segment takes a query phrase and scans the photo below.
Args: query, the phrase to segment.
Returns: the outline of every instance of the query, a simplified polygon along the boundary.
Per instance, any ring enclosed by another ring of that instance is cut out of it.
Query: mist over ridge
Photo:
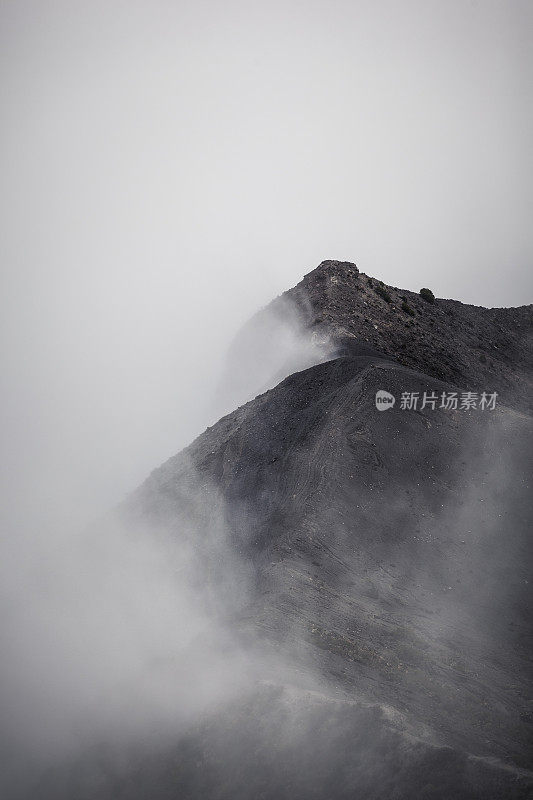
[[[333,797],[349,797],[355,786],[378,797],[410,797],[429,781],[433,797],[525,797],[531,784],[528,756],[529,616],[531,417],[522,406],[531,376],[531,307],[501,311],[464,306],[437,298],[432,304],[365,276],[350,262],[326,261],[250,321],[232,347],[217,402],[230,403],[224,385],[247,401],[158,468],[112,515],[79,532],[49,529],[45,539],[25,536],[5,554],[3,582],[11,608],[5,620],[12,645],[4,657],[3,745],[9,761],[5,787],[22,798],[38,784],[44,797],[68,797],[68,785],[81,797],[106,798],[117,781],[136,796],[210,796],[219,783],[225,796],[292,796],[322,796],[327,782]],[[464,388],[443,380],[439,334],[451,307],[460,356],[453,363],[468,365],[473,341],[479,372],[467,389],[505,389],[494,411],[396,407],[382,415],[375,406],[376,391],[447,394]],[[510,345],[483,361],[480,333],[493,324]],[[416,322],[422,348],[405,348],[402,333]],[[293,755],[285,764],[273,730]],[[374,731],[364,747],[360,737],[361,724]],[[349,751],[339,750],[340,735],[355,742]],[[421,763],[440,776],[433,785]],[[393,756],[384,760],[380,749],[385,741]],[[280,765],[279,781],[270,777],[273,763]],[[311,766],[317,746],[324,756]],[[401,309],[408,298],[414,313]],[[397,757],[408,770],[398,772]]]
[[[533,6],[526,0],[471,2],[272,0],[267,4],[232,0],[132,0],[128,3],[7,0],[0,7],[0,95],[3,101],[0,266],[0,630],[0,794],[8,800],[210,800],[386,800],[528,798],[532,790],[531,500],[533,333],[531,141],[533,137]]]

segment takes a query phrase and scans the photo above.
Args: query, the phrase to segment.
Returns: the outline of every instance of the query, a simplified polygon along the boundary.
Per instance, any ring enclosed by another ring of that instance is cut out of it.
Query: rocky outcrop
[[[358,271],[356,266],[347,262],[325,261],[281,297],[295,304],[309,329],[321,336],[331,336],[340,348],[365,342],[404,365],[453,384],[462,390],[497,391],[505,403],[532,411],[533,345],[533,305],[511,308],[485,308],[439,298],[432,305],[422,299],[418,293],[387,285]]]

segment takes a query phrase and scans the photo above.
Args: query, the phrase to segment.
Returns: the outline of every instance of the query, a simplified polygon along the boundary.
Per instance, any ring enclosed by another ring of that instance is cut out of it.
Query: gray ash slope
[[[348,262],[325,262],[246,326],[233,349],[233,365],[243,353],[267,364],[282,338],[271,337],[272,327],[298,318],[298,337],[312,341],[318,364],[296,372],[290,359],[280,369],[287,378],[223,418],[151,475],[119,510],[126,522],[192,545],[199,602],[214,610],[222,641],[251,658],[253,679],[176,735],[139,744],[132,756],[118,759],[104,746],[65,768],[50,771],[33,794],[56,800],[178,800],[356,800],[489,800],[533,797],[531,565],[533,422],[530,412],[532,308],[484,309],[444,300],[429,305],[416,295],[371,281]],[[390,392],[497,391],[500,396],[495,411],[430,409],[377,411],[373,399],[380,388]],[[210,654],[209,643],[197,641],[194,663]]]
[[[310,333],[334,342],[338,357],[295,374],[218,422],[183,452],[155,471],[129,501],[128,512],[168,527],[184,508],[207,532],[205,513],[213,491],[222,497],[229,545],[253,572],[252,589],[242,607],[232,608],[232,621],[243,640],[264,641],[294,663],[297,672],[318,675],[328,688],[321,700],[310,700],[303,689],[264,689],[188,741],[192,761],[181,759],[178,778],[161,778],[162,796],[178,785],[182,797],[531,797],[532,695],[532,632],[530,612],[532,419],[527,412],[531,399],[531,306],[514,309],[483,309],[441,299],[430,305],[412,293],[386,287],[392,302],[385,301],[352,263],[326,261],[287,294]],[[497,391],[501,399],[494,412],[431,409],[375,411],[375,391],[450,391],[457,389]],[[276,748],[264,738],[275,710],[284,719],[299,719],[299,734]],[[223,568],[216,558],[207,571],[215,585]],[[149,783],[165,768],[153,765],[143,773]],[[400,308],[404,301],[414,310],[414,317]]]

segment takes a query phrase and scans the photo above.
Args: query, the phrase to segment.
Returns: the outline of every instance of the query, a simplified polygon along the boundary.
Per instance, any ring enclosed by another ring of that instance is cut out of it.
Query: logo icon
[[[377,409],[381,411],[385,411],[390,409],[394,406],[395,402],[395,397],[387,391],[383,390],[377,390],[375,398],[375,404]]]

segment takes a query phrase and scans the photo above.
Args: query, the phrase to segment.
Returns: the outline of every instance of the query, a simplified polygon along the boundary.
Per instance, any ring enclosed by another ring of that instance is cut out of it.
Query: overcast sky
[[[365,272],[407,289],[429,286],[436,294],[482,305],[514,305],[532,302],[531,266],[533,249],[531,143],[533,139],[532,56],[533,4],[527,0],[350,1],[182,2],[2,0],[0,7],[2,129],[2,411],[6,424],[2,469],[12,504],[58,505],[58,479],[69,506],[104,508],[205,426],[205,398],[232,334],[255,309],[293,284],[326,257],[353,260]]]

